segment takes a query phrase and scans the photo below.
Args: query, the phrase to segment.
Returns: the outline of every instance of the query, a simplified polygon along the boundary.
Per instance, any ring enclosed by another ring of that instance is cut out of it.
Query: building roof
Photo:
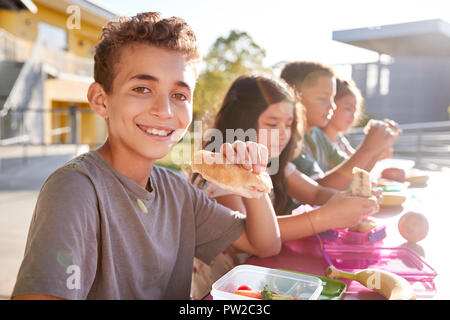
[[[33,13],[37,13],[37,8],[31,0],[0,0],[0,9],[5,9],[17,11],[25,9],[27,9]]]
[[[62,12],[66,12],[67,8],[71,5],[77,5],[81,10],[81,15],[82,19],[89,22],[93,24],[102,26],[104,23],[104,21],[109,21],[126,14],[117,10],[111,8],[107,6],[100,1],[96,0],[60,0],[56,1],[52,0],[32,0],[35,2]]]
[[[443,20],[437,18],[432,20],[427,20],[365,28],[342,30],[333,32],[333,40],[356,46],[362,48],[393,56],[429,56],[450,57],[450,24]]]
[[[109,20],[119,16],[124,15],[125,14],[108,6],[97,0],[67,0],[67,2],[69,2],[75,5],[79,5],[82,8],[91,12],[92,13],[102,17]]]

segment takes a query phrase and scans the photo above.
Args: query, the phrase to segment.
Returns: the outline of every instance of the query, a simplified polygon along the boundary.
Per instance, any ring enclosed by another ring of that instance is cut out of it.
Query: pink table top
[[[381,223],[386,225],[387,236],[382,242],[378,242],[376,246],[389,247],[405,246],[413,250],[432,267],[437,271],[438,275],[431,284],[435,286],[432,291],[429,287],[425,291],[419,283],[415,283],[414,288],[418,284],[416,293],[418,299],[450,299],[450,293],[446,289],[450,282],[450,255],[447,248],[450,220],[450,207],[447,203],[450,199],[450,172],[427,172],[430,178],[426,187],[408,189],[408,200],[400,207],[384,207],[375,216]],[[280,255],[268,258],[252,258],[246,263],[260,266],[285,269],[323,276],[327,265],[320,251],[319,242],[315,236],[284,243]],[[409,243],[400,236],[398,229],[398,221],[403,214],[410,211],[419,212],[427,217],[429,224],[429,232],[426,238],[418,243]],[[341,299],[385,299],[382,296],[364,287],[355,281],[338,279],[347,283],[347,289]]]

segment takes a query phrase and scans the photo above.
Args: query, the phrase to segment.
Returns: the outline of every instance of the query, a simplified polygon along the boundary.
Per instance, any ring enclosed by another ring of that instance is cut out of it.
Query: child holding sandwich
[[[347,157],[351,157],[356,152],[344,135],[347,132],[356,124],[360,121],[362,110],[363,98],[359,89],[353,81],[336,78],[336,93],[334,97],[334,100],[336,108],[333,115],[326,126],[321,129],[328,139],[339,151],[344,153]],[[394,180],[405,175],[404,169],[396,168],[389,168],[389,171],[383,171],[386,173]],[[391,147],[386,149],[385,153],[379,155],[379,157],[372,160],[373,164],[380,160],[392,157],[393,153],[393,147]],[[390,123],[394,128],[397,124],[387,119],[383,121]]]
[[[188,299],[194,256],[208,262],[230,245],[237,250],[260,256],[277,255],[281,246],[278,224],[268,194],[258,199],[245,199],[246,216],[207,198],[200,190],[172,171],[155,166],[155,160],[164,157],[185,132],[192,120],[192,98],[197,76],[198,48],[194,33],[184,20],[174,17],[165,20],[157,13],[149,12],[107,23],[95,53],[94,82],[89,88],[87,95],[92,109],[107,122],[108,138],[104,145],[73,160],[49,176],[41,189],[29,231],[25,254],[12,295],[13,299]],[[260,144],[250,142],[237,152],[233,152],[236,162],[245,158],[249,166],[243,167],[257,174],[267,166],[267,150]]]
[[[301,105],[295,101],[286,85],[280,81],[263,76],[241,76],[232,83],[214,120],[213,129],[218,131],[225,137],[228,130],[251,132],[255,130],[257,142],[264,144],[268,149],[270,162],[269,169],[277,162],[278,171],[270,173],[274,189],[270,196],[276,210],[282,242],[310,236],[329,229],[350,227],[358,224],[362,218],[378,211],[378,194],[370,198],[353,197],[349,194],[321,186],[310,178],[298,171],[291,162],[295,155],[303,128],[303,116]],[[195,298],[200,298],[209,291],[212,283],[234,266],[244,262],[249,256],[236,254],[232,248],[223,252],[209,265],[197,260],[194,265],[192,290],[191,295]],[[244,197],[225,190],[205,180],[199,174],[192,174],[191,181],[219,203],[245,214],[248,210]],[[303,215],[282,215],[290,213],[284,211],[290,197],[303,203],[322,206]],[[214,139],[204,141],[204,149],[209,150],[214,144]],[[236,141],[225,141],[230,144]],[[236,134],[235,139],[240,139]],[[273,131],[278,135],[272,135]]]
[[[347,189],[352,182],[352,170],[354,166],[370,171],[378,160],[391,148],[401,132],[395,122],[372,121],[366,137],[360,146],[350,157],[340,151],[333,145],[319,128],[325,127],[333,114],[335,107],[334,100],[335,90],[335,77],[332,69],[320,63],[299,61],[286,64],[281,73],[281,78],[286,81],[295,92],[296,99],[304,105],[306,115],[304,145],[301,154],[293,161],[299,170],[315,180],[321,185],[341,190]]]
[[[330,119],[325,127],[320,128],[327,137],[337,148],[337,149],[345,154],[349,157],[355,153],[355,149],[351,145],[344,135],[347,132],[360,121],[362,110],[363,98],[360,91],[354,82],[337,78],[336,79],[336,90],[334,98],[335,106],[334,114]]]

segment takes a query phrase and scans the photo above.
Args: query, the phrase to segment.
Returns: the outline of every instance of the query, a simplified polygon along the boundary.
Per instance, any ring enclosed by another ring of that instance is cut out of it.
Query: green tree
[[[201,117],[205,115],[213,115],[217,110],[227,90],[233,81],[239,76],[247,73],[258,72],[272,73],[270,69],[265,69],[263,65],[263,61],[266,55],[265,50],[255,43],[251,36],[245,32],[240,32],[232,29],[227,37],[219,37],[215,42],[209,52],[204,58],[204,69],[199,76],[194,96],[194,112],[196,117]]]

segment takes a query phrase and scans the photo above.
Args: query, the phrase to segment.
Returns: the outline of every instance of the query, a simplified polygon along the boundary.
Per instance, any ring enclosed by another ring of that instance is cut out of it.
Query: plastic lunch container
[[[386,227],[383,225],[379,225],[373,229],[368,231],[364,233],[356,232],[349,231],[348,229],[333,229],[318,234],[327,243],[355,245],[371,245],[379,241],[383,240],[386,236]]]
[[[395,273],[410,281],[431,281],[436,277],[437,272],[412,250],[405,247],[398,247],[388,248],[368,246],[333,246],[325,245],[324,250],[330,261],[337,268],[346,271],[354,271],[369,268],[381,269]]]
[[[231,270],[215,282],[212,286],[211,294],[214,300],[255,300],[257,299],[234,294],[239,286],[246,285],[253,289],[262,291],[267,284],[270,290],[282,295],[289,295],[301,300],[318,300],[323,289],[322,282],[319,278],[312,276],[280,270],[250,265],[239,265]]]
[[[333,244],[360,245],[371,245],[379,241],[383,240],[386,236],[386,226],[379,224],[375,218],[370,218],[377,223],[377,227],[364,233],[356,232],[349,231],[347,228],[343,229],[332,229],[322,232],[318,234],[325,243]],[[301,205],[291,212],[293,215],[302,214],[312,210],[317,207],[312,207],[308,205]]]

